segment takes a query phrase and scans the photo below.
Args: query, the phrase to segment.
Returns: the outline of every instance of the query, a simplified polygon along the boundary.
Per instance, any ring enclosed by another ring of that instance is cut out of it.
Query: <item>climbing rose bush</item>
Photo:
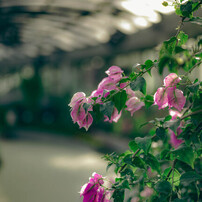
[[[113,169],[116,176],[114,180],[110,180],[100,174],[94,173],[87,183],[81,187],[80,195],[84,202],[106,202],[110,201],[123,202],[126,198],[125,193],[127,189],[127,202],[142,201],[151,201],[158,202],[172,201],[176,202],[183,201],[197,202],[201,201],[202,180],[201,163],[202,118],[202,83],[198,78],[190,79],[189,76],[194,69],[199,67],[202,62],[202,39],[198,39],[192,48],[186,45],[189,36],[182,31],[183,24],[189,22],[197,24],[201,24],[201,17],[194,17],[194,12],[201,7],[202,0],[190,0],[186,1],[180,0],[173,3],[177,15],[179,15],[181,20],[176,35],[167,40],[162,43],[159,53],[159,58],[153,61],[148,59],[145,63],[140,65],[126,77],[122,68],[116,66],[112,66],[106,70],[106,77],[101,80],[97,88],[87,97],[82,91],[74,94],[69,105],[71,109],[71,115],[73,122],[78,124],[80,128],[89,129],[96,117],[110,123],[118,121],[123,113],[128,112],[136,119],[135,112],[144,108],[149,108],[159,110],[163,110],[168,115],[160,118],[155,117],[142,125],[142,127],[148,124],[150,128],[145,136],[139,136],[130,141],[128,145],[129,149],[121,154],[114,152],[111,154],[107,154],[103,157],[108,163],[107,169]],[[168,73],[162,81],[162,85],[151,95],[147,93],[147,83],[144,77],[145,74],[153,75],[151,70],[156,69],[161,76],[166,68]],[[169,6],[168,2],[164,1],[162,5]]]

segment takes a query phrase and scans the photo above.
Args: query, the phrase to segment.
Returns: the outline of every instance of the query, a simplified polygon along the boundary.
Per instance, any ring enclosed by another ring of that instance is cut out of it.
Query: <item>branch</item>
[[[186,76],[192,72],[193,70],[194,69],[202,63],[202,61],[201,61],[197,63],[184,75]]]
[[[109,100],[115,95],[123,90],[124,89],[119,89],[121,90],[118,90],[105,99],[104,102],[107,102]],[[141,72],[137,77],[136,79],[141,76],[145,74],[147,72],[151,70],[154,66],[150,67],[150,68],[146,70]],[[130,80],[126,86],[124,88],[128,87],[131,83],[133,80],[132,81]]]
[[[177,37],[177,36],[182,28],[183,27],[183,23],[186,18],[187,17],[182,17],[179,25],[177,29],[177,32],[175,36]],[[177,42],[178,42],[178,41],[177,40]],[[177,44],[176,43],[176,45],[177,45]]]
[[[192,9],[192,13],[193,12],[198,9],[198,7],[202,4],[202,0],[200,0],[200,2]]]
[[[137,154],[141,149],[140,148],[136,150],[132,156],[132,159],[134,159]],[[124,164],[119,171],[119,173],[123,171],[127,165],[128,164]],[[152,136],[152,139],[156,137],[156,134]]]
[[[198,111],[191,112],[191,113],[184,116],[179,119],[182,120],[190,116],[197,114],[202,113],[202,110],[198,110]]]
[[[166,181],[169,179],[170,175],[174,168],[176,163],[176,158],[173,162],[172,167],[168,174],[167,173]]]

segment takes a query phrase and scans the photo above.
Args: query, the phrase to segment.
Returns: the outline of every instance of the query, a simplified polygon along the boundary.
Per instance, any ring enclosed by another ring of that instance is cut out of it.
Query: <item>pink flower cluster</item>
[[[166,87],[161,87],[157,89],[157,91],[154,95],[154,104],[157,104],[160,110],[168,106],[169,108],[173,107],[180,111],[182,110],[186,102],[186,98],[184,96],[182,91],[176,88],[176,85],[180,82],[181,78],[177,76],[178,75],[174,73],[170,73],[164,80],[164,86]]]
[[[81,92],[77,92],[79,93],[74,94],[69,105],[72,108],[71,115],[72,118],[74,123],[76,123],[77,122],[80,128],[83,127],[87,130],[92,123],[93,122],[93,118],[89,111],[92,111],[92,106],[88,106],[90,107],[86,110],[85,111],[84,104],[88,104],[87,105],[91,103],[91,101],[88,97],[87,99],[85,93]]]
[[[177,148],[184,142],[182,139],[178,139],[177,135],[178,137],[182,132],[182,128],[181,130],[182,124],[182,122],[179,127],[177,129],[177,134],[175,134],[169,127],[170,136],[171,134],[170,139],[170,143],[172,146],[173,147],[176,149]],[[178,111],[170,110],[169,113],[172,117],[172,121],[173,120],[177,119],[177,117],[181,117],[182,116]]]
[[[100,175],[94,172],[89,180],[89,182],[83,185],[80,192],[80,197],[84,196],[83,197],[83,202],[110,202],[110,199],[111,195],[109,191],[105,190],[102,186],[104,183],[102,175]]]
[[[126,88],[126,87],[128,83],[127,82],[118,84],[120,83],[119,82],[123,77],[122,75],[123,71],[120,67],[116,66],[112,66],[105,72],[108,76],[103,79],[99,84],[97,89],[91,93],[91,95],[87,98],[85,94],[83,92],[79,92],[75,94],[73,96],[69,105],[71,108],[71,116],[75,124],[77,122],[80,127],[84,127],[87,131],[93,121],[93,117],[89,112],[93,110],[92,106],[94,103],[103,104],[102,99],[102,98],[106,98],[110,93],[111,92],[109,91],[122,89],[126,91],[128,98],[127,96],[126,106],[127,106],[126,110],[130,112],[131,112],[131,116],[132,116],[134,112],[138,110],[143,106],[144,106],[144,102],[141,102],[140,100],[130,88]],[[122,112],[121,110],[119,113],[115,106],[114,108],[111,117],[104,116],[104,121],[107,121],[111,123],[113,122],[117,122],[121,116]],[[87,109],[84,105],[88,106]],[[92,98],[96,98],[96,102],[95,99]]]

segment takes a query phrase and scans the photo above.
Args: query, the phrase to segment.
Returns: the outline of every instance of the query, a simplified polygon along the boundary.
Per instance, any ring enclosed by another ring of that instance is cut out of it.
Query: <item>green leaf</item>
[[[177,40],[177,38],[176,37],[172,37],[168,40],[163,42],[159,55],[159,61],[158,65],[159,69],[159,73],[162,74],[163,72],[164,67],[167,66],[169,67],[169,70],[174,72],[176,67],[175,60],[173,58],[172,53],[174,52]]]
[[[132,170],[133,169],[127,168],[126,168],[120,172],[121,176],[125,176],[128,175],[132,177],[134,176],[134,174]]]
[[[103,116],[103,115],[100,111],[100,105],[99,104],[95,104],[94,106],[93,104],[93,111],[95,115],[97,121],[99,121]]]
[[[131,89],[135,91],[139,90],[140,91],[144,94],[146,94],[146,82],[144,78],[142,77],[138,77],[135,81],[131,82],[130,85]]]
[[[160,174],[161,173],[160,169],[160,165],[158,161],[155,156],[151,155],[153,154],[148,153],[148,154],[144,156],[144,161],[154,170],[155,170]]]
[[[131,79],[128,78],[122,78],[119,82],[119,84],[124,83],[125,83]]]
[[[161,4],[166,7],[168,6],[168,2],[165,1]]]
[[[95,101],[96,101],[98,97],[92,97],[91,99]]]
[[[190,92],[195,93],[198,91],[200,83],[198,82],[196,83],[191,85],[187,85],[187,89],[188,88]]]
[[[171,120],[164,123],[164,127],[168,127],[169,128],[174,132],[176,133],[178,127],[179,127],[181,120],[177,119],[175,120]]]
[[[133,161],[132,161],[135,166],[141,168],[145,169],[145,164],[143,160],[139,157],[135,156],[133,159]]]
[[[108,169],[114,164],[112,163],[108,163],[107,168],[106,166],[106,171],[110,170]]]
[[[177,198],[172,202],[187,202],[187,200]]]
[[[156,129],[156,134],[159,139],[164,140],[166,137],[166,130],[162,127],[160,127]]]
[[[145,63],[146,67],[146,69],[148,69],[153,66],[153,61],[149,60],[148,59]]]
[[[171,58],[167,56],[163,56],[165,57],[160,58],[158,65],[159,69],[159,74],[162,74],[165,66],[169,63],[170,59]]]
[[[102,113],[108,117],[110,118],[108,119],[110,119],[114,109],[114,105],[112,101],[109,101],[105,103],[101,105],[100,104],[100,109]]]
[[[172,55],[173,51],[174,51],[177,40],[177,39],[176,37],[172,37],[168,40],[163,42],[163,44],[161,48],[159,57],[161,58],[163,55],[168,54]]]
[[[144,101],[146,108],[149,108],[152,104],[153,106],[154,100],[153,96],[149,95],[146,95],[144,99]]]
[[[153,66],[154,65],[153,61],[149,60],[148,59],[145,63],[145,69],[147,70]],[[151,77],[151,70],[148,71],[148,72]]]
[[[189,184],[195,181],[200,180],[202,179],[202,176],[201,176],[197,173],[193,171],[190,171],[185,173],[181,176],[180,181],[181,183],[186,185],[190,185]]]
[[[136,72],[132,72],[129,76],[129,79],[132,81],[136,79],[138,75]]]
[[[187,51],[188,50],[181,48],[183,47],[177,46],[175,48],[175,53],[179,53]],[[176,59],[178,62],[178,64],[183,64],[183,59],[179,57],[180,58],[176,58]]]
[[[188,35],[186,34],[182,31],[181,30],[177,37],[178,41],[178,45],[180,46],[186,43],[188,39]]]
[[[184,145],[183,145],[175,150],[171,151],[174,157],[175,158],[188,164],[193,168],[194,168],[194,162],[195,158],[194,157],[194,153],[192,148]]]
[[[123,162],[129,165],[134,166],[132,160],[132,154],[130,154],[126,155],[123,159]]]
[[[180,182],[180,179],[179,181],[181,174],[175,169],[173,170],[172,170],[168,179],[168,180],[171,184],[173,180],[173,184],[176,186],[178,186]],[[163,175],[166,179],[168,175],[168,174],[172,168],[170,166],[168,169],[167,167],[164,171]]]
[[[112,199],[113,197],[114,201],[119,202],[123,202],[124,200],[124,196],[125,194],[123,189],[115,189],[115,191],[113,192]]]
[[[85,103],[84,102],[83,107],[85,111],[85,113],[87,113],[89,108],[91,105],[92,104]]]
[[[114,104],[120,114],[120,111],[124,108],[127,98],[127,94],[125,90],[124,90],[122,91],[121,91],[117,93],[113,96],[113,100]]]
[[[120,185],[121,188],[124,189],[130,189],[129,183],[128,180],[123,180],[121,184]]]
[[[139,147],[134,140],[132,141],[130,141],[129,144],[129,148],[134,152],[138,151],[136,150],[139,149]]]
[[[159,181],[155,186],[156,191],[160,193],[160,194],[169,195],[170,194],[172,189],[171,184],[167,181]]]
[[[160,155],[160,159],[162,160],[166,160],[164,159],[169,160],[170,158],[170,150],[166,149],[162,151]]]
[[[184,17],[186,17],[191,18],[192,16],[192,6],[193,2],[189,1],[185,4],[182,4],[180,7],[181,12]]]
[[[147,137],[141,138],[142,137],[137,137],[136,136],[135,141],[139,147],[140,149],[144,149],[142,150],[147,154],[149,151],[151,144],[151,137]]]
[[[169,121],[173,118],[171,117],[173,116],[169,115],[165,117],[164,122]]]

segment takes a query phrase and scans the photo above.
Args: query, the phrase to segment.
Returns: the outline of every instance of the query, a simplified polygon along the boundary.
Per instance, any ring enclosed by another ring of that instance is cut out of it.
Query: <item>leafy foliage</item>
[[[82,105],[86,114],[90,111],[99,119],[106,116],[111,121],[117,121],[121,113],[125,110],[133,113],[144,105],[147,108],[151,107],[159,101],[161,108],[171,107],[177,109],[176,107],[179,96],[186,99],[186,105],[184,102],[181,113],[170,109],[170,114],[162,118],[155,118],[142,125],[152,124],[152,137],[149,133],[144,137],[137,137],[133,140],[129,142],[129,149],[123,153],[119,154],[115,153],[105,155],[104,158],[108,163],[107,169],[113,168],[116,175],[115,181],[110,187],[104,190],[111,192],[111,198],[118,202],[124,201],[125,197],[125,190],[131,190],[130,201],[135,197],[142,201],[199,201],[201,197],[200,192],[202,188],[201,179],[202,179],[201,164],[201,160],[202,122],[201,118],[202,112],[202,84],[197,78],[193,81],[189,78],[189,74],[202,63],[202,41],[201,39],[195,44],[193,49],[187,48],[188,35],[181,31],[184,22],[191,22],[201,25],[201,17],[194,17],[194,13],[202,4],[202,0],[192,0],[186,1],[181,0],[173,3],[175,7],[176,14],[180,16],[181,22],[178,28],[176,35],[167,40],[162,43],[159,53],[159,59],[154,61],[147,60],[142,64],[137,67],[139,72],[133,72],[127,77],[121,75],[123,71],[116,67],[112,67],[116,74],[111,71],[112,75],[111,79],[102,95],[88,99],[93,102],[87,102]],[[147,73],[151,75],[151,68],[156,68],[161,75],[166,67],[171,74],[166,77],[166,83],[164,80],[163,93],[161,94],[150,95],[146,93],[146,89],[147,83],[143,76]],[[174,91],[173,98],[169,100],[169,91],[166,89],[176,89],[177,86],[178,91]],[[113,84],[113,78],[117,78],[120,77],[112,89],[108,87]],[[176,73],[180,70],[182,73],[181,79]],[[137,91],[140,91],[141,97],[135,97],[134,94],[138,94]],[[169,6],[168,2],[164,1],[162,5]]]

